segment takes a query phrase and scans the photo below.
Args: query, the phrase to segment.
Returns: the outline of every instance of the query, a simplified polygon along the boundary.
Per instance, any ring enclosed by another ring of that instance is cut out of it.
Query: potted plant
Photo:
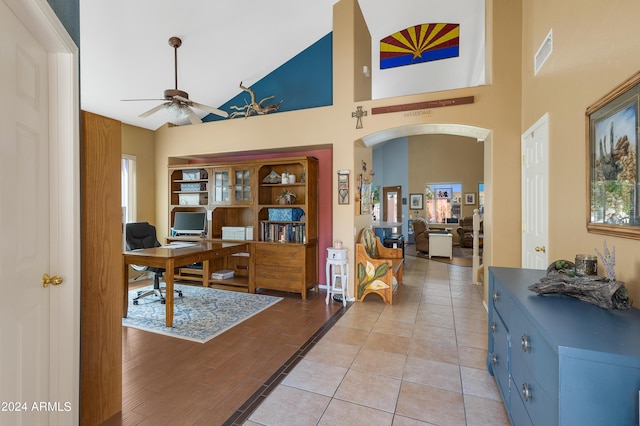
[[[297,196],[294,192],[287,190],[283,190],[283,191],[277,198],[278,203],[282,205],[291,204],[296,200]]]

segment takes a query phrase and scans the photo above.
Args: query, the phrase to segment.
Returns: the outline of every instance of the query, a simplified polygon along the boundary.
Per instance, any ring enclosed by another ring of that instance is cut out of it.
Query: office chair
[[[136,222],[125,224],[125,237],[127,250],[131,250],[158,247],[160,246],[156,236],[156,228],[147,222]],[[149,296],[154,295],[159,298],[162,304],[166,303],[163,294],[167,290],[160,287],[160,276],[164,273],[164,268],[149,267],[145,266],[131,265],[136,270],[140,272],[145,271],[152,272],[154,282],[153,289],[145,291],[138,291],[137,297],[133,299],[133,304],[137,305],[139,299]],[[183,296],[182,291],[176,289],[175,291],[179,297]]]

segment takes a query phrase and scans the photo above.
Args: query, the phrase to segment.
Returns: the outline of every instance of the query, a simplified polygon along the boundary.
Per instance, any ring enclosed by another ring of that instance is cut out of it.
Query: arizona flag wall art
[[[487,0],[398,0],[383,2],[376,0],[358,0],[366,22],[371,44],[370,66],[371,94],[372,100],[480,86],[491,83],[491,74],[486,72],[488,60],[485,44],[487,38],[485,26]],[[378,15],[374,12],[384,2],[387,13]]]
[[[459,56],[460,38],[460,24],[450,23],[428,23],[409,27],[383,38],[380,42],[380,70],[384,69],[452,58]]]

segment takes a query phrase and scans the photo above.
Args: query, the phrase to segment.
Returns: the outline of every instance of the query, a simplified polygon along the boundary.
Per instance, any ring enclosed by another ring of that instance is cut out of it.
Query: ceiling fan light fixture
[[[140,117],[147,117],[162,109],[172,115],[172,122],[175,124],[198,124],[202,122],[201,118],[189,107],[191,107],[226,118],[230,115],[227,112],[205,105],[191,101],[187,92],[178,89],[177,49],[182,44],[182,40],[176,36],[169,39],[169,44],[174,50],[174,64],[175,86],[173,89],[168,89],[164,90],[164,96],[165,102],[141,114]]]
[[[183,121],[188,119],[190,112],[188,107],[179,104],[175,102],[165,108],[166,111],[171,117],[177,121],[185,122]]]

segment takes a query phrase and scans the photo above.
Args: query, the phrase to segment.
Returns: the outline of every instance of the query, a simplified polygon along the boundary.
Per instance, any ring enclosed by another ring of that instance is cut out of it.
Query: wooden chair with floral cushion
[[[378,294],[386,304],[392,304],[393,293],[402,282],[403,266],[402,248],[388,248],[384,246],[371,228],[364,228],[361,232],[356,245],[356,301],[362,301],[370,293]]]

